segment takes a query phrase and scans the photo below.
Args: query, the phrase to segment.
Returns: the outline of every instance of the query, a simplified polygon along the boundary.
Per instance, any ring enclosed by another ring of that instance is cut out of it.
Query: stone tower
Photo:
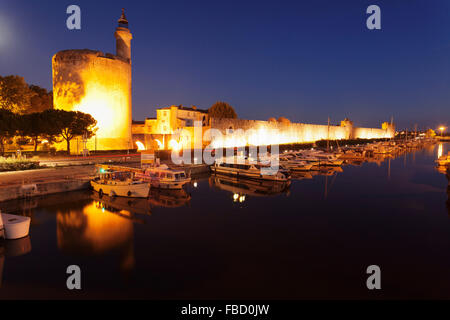
[[[128,27],[128,21],[125,15],[124,9],[122,9],[122,15],[118,21],[119,25],[116,30],[115,34],[116,42],[116,55],[123,58],[127,59],[131,64],[131,45],[132,35]]]
[[[115,55],[93,50],[69,50],[61,51],[54,55],[52,61],[54,102],[55,108],[70,111],[79,111],[90,114],[97,120],[97,135],[88,142],[87,147],[91,150],[118,150],[133,149],[131,134],[132,116],[132,106],[131,91],[132,85],[131,62],[131,42],[132,36],[123,10],[115,34],[117,51]],[[71,150],[78,150],[79,146],[75,138],[72,142]]]

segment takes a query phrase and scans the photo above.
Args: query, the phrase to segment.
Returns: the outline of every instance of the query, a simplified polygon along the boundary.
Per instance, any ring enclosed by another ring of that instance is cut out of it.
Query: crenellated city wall
[[[244,120],[245,119],[223,119],[211,118],[211,128],[217,129],[222,133],[223,137],[219,138],[211,138],[213,145],[217,147],[221,146],[225,147],[249,145],[288,144],[297,143],[306,143],[329,139],[332,140],[355,139],[360,138],[364,139],[387,138],[393,137],[395,133],[395,126],[391,124],[383,124],[384,128],[364,128],[354,127],[352,122],[346,119],[342,122],[341,126],[329,125],[322,125],[298,123],[287,123],[272,121]]]

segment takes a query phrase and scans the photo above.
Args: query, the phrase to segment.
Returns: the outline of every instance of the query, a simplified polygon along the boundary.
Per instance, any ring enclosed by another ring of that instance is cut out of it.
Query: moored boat
[[[10,240],[20,239],[28,236],[31,218],[27,217],[8,214],[0,213],[0,233],[3,231],[5,239]]]
[[[279,161],[282,166],[287,169],[293,171],[308,171],[312,169],[314,165],[313,163],[309,163],[309,162],[297,159],[294,155],[289,154],[287,155],[280,155],[279,157]]]
[[[441,166],[446,166],[450,165],[450,151],[447,155],[443,155],[436,160],[437,164]]]
[[[152,188],[168,189],[172,189],[174,190],[178,189],[182,189],[184,185],[190,182],[192,180],[184,174],[186,173],[182,170],[175,170],[171,169],[166,165],[159,165],[161,166],[150,167],[146,168],[143,173],[136,175],[140,178],[147,182],[151,183]]]
[[[101,168],[98,176],[93,180],[91,180],[91,185],[96,192],[101,196],[105,194],[111,197],[117,196],[135,198],[147,198],[150,190],[150,184],[140,179],[136,178],[135,172],[129,171],[120,171],[106,170]]]
[[[278,181],[287,181],[291,179],[290,172],[282,167],[277,168],[273,168],[268,164],[264,164],[260,162],[254,163],[248,160],[242,161],[238,163],[232,161],[228,161],[216,160],[215,164],[211,168],[212,172],[219,173],[239,177],[251,179],[269,180]]]

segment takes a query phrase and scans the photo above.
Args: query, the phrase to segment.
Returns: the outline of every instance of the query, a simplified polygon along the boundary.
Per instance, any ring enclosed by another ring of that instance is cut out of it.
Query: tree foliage
[[[53,120],[58,132],[61,136],[66,142],[67,146],[67,151],[70,155],[70,142],[74,137],[78,136],[82,136],[87,139],[91,138],[95,133],[95,128],[97,121],[89,114],[84,113],[77,111],[52,110],[48,110],[47,112],[52,120]]]
[[[225,102],[221,102],[219,101],[214,104],[208,111],[210,117],[215,118],[231,118],[236,119],[237,115],[233,107],[227,103]]]
[[[79,136],[89,139],[95,134],[97,121],[91,115],[79,112],[50,109],[37,113],[19,115],[5,109],[0,109],[0,150],[3,155],[5,143],[9,139],[18,136],[22,138],[15,140],[21,142],[26,141],[25,137],[32,138],[35,152],[41,140],[44,139],[49,141],[49,143],[60,142],[59,136],[66,141],[68,154],[70,151],[70,143],[73,138]]]
[[[284,117],[279,117],[277,121],[280,123],[287,125],[291,124],[291,121],[288,119]]]
[[[30,101],[33,94],[29,88],[23,77],[11,75],[12,76],[0,77],[0,109],[5,109],[17,113],[21,113],[30,108]]]
[[[26,113],[41,112],[47,109],[53,108],[53,94],[45,89],[34,85],[28,86],[23,77],[14,75],[4,77],[0,76],[0,109],[5,109],[17,113]]]
[[[1,155],[4,155],[5,149],[5,144],[7,139],[12,137],[16,134],[17,128],[17,119],[16,115],[12,112],[8,110],[4,109],[0,109],[0,151]]]
[[[27,112],[33,113],[42,112],[49,109],[53,109],[53,92],[47,92],[47,90],[38,86],[34,85],[30,85],[29,88],[33,94],[30,101],[30,108]]]

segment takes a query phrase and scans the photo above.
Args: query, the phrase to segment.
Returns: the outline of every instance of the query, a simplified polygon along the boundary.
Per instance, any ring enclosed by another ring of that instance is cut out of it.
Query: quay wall
[[[0,187],[0,202],[11,200],[40,196],[59,193],[87,189],[90,185],[90,179],[87,178],[85,179],[63,180],[57,181],[34,183],[32,183],[25,185],[19,185]]]

